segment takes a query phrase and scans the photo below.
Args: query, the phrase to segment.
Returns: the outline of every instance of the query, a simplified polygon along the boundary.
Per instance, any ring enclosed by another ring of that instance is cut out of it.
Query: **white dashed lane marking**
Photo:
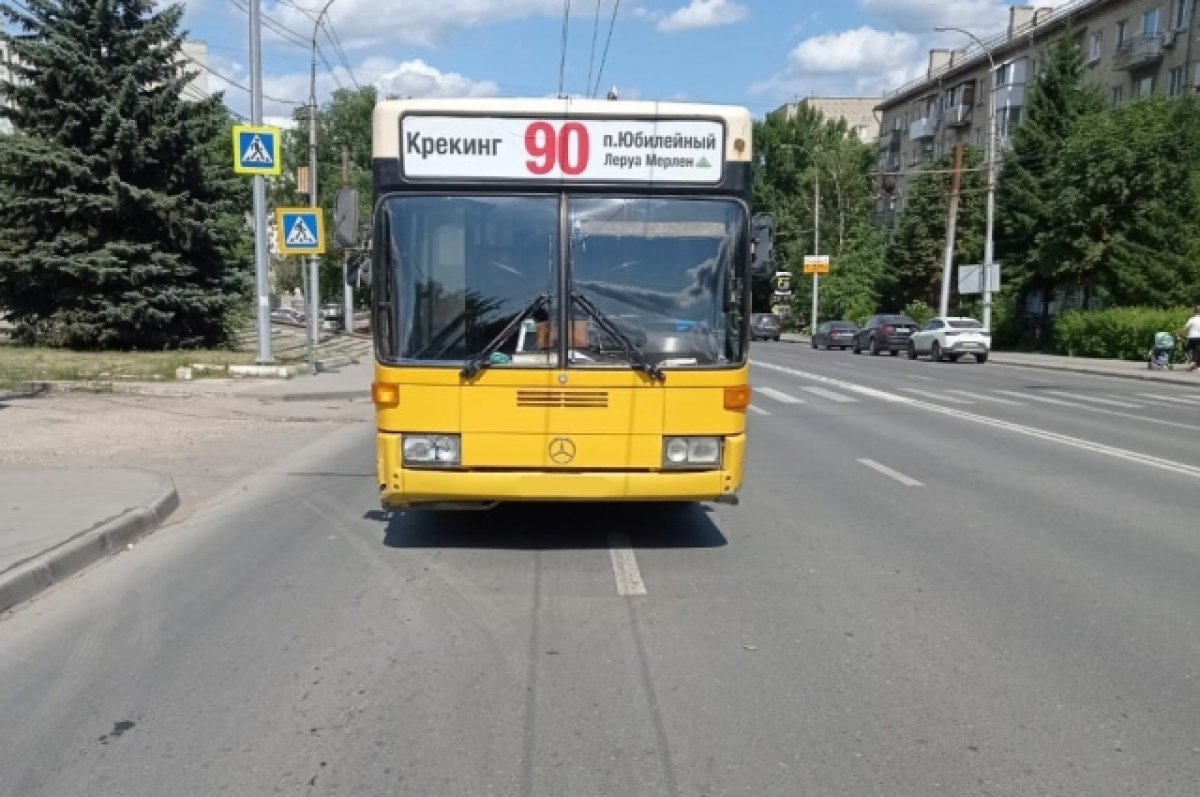
[[[801,404],[806,403],[801,399],[773,388],[767,387],[753,388],[753,390],[758,393],[781,403],[788,404]]]
[[[919,487],[924,486],[923,483],[871,459],[862,458],[857,460],[862,464],[906,486],[913,487]]]

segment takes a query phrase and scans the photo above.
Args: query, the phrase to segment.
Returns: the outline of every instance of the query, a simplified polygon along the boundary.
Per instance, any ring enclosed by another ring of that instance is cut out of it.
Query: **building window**
[[[1184,88],[1185,71],[1184,67],[1178,67],[1169,70],[1169,87],[1168,92],[1170,97],[1176,97],[1183,94]]]
[[[1016,107],[1008,107],[998,110],[996,115],[997,135],[1003,138],[1007,138],[1011,136],[1014,129],[1020,124],[1022,116],[1022,108],[1018,106]]]
[[[1142,27],[1142,34],[1144,38],[1151,38],[1160,34],[1160,18],[1161,16],[1160,9],[1154,8],[1144,13]]]
[[[1172,30],[1179,31],[1187,28],[1188,20],[1187,7],[1189,0],[1174,0],[1173,7]]]
[[[1120,20],[1116,26],[1116,46],[1119,48],[1123,46],[1126,42],[1128,37],[1128,20]]]
[[[1102,31],[1097,31],[1092,33],[1090,41],[1089,52],[1089,63],[1095,63],[1101,60],[1103,52],[1103,36]]]
[[[1135,98],[1143,98],[1148,97],[1153,93],[1154,79],[1153,75],[1148,75],[1135,81],[1133,88],[1133,92],[1132,96]]]
[[[1123,99],[1123,86],[1112,86],[1110,92],[1110,100],[1113,105],[1121,103]]]

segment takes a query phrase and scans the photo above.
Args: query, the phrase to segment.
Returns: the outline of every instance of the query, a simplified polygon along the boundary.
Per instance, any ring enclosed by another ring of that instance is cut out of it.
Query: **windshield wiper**
[[[519,313],[477,354],[469,358],[460,373],[463,378],[471,379],[491,365],[491,357],[508,338],[513,335],[524,321],[543,308],[550,302],[551,298],[548,294],[542,294],[538,296]]]
[[[629,336],[625,333],[601,310],[588,298],[580,292],[571,293],[571,300],[578,304],[601,328],[622,345],[633,369],[646,373],[650,378],[665,383],[665,374],[659,365],[649,362],[645,355]]]

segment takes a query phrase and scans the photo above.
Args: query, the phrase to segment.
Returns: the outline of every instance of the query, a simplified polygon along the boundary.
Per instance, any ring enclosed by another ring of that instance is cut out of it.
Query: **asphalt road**
[[[491,513],[379,516],[373,509],[371,429],[345,428],[225,495],[222,501],[49,593],[0,623],[0,795],[629,795],[1196,796],[1200,789],[1200,389],[1029,370],[861,356],[757,343],[748,476],[740,507],[503,507]]]

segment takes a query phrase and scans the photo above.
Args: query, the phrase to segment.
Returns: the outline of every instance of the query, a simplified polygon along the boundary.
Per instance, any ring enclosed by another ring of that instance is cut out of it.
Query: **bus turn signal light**
[[[751,388],[747,385],[741,385],[737,386],[729,386],[724,389],[724,408],[728,410],[744,410],[749,406],[751,399]]]
[[[378,382],[373,382],[371,388],[372,400],[376,406],[383,407],[393,407],[398,406],[400,397],[398,385]]]

